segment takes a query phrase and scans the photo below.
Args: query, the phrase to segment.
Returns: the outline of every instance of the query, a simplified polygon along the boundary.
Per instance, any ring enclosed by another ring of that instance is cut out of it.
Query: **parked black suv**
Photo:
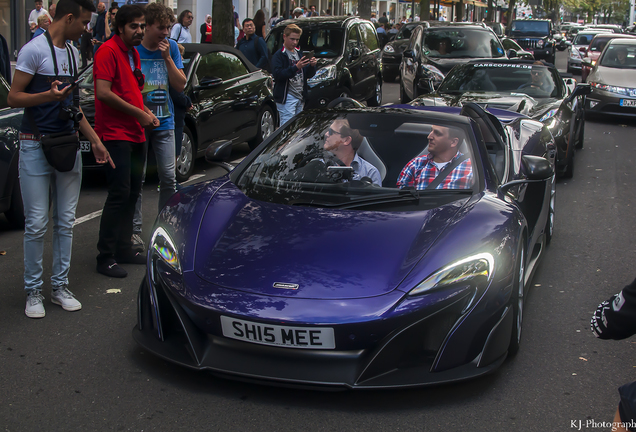
[[[429,23],[425,21],[419,21],[403,24],[395,39],[387,43],[383,48],[381,57],[382,63],[382,74],[385,82],[394,81],[399,77],[399,68],[402,58],[402,53],[409,43],[412,32],[417,26],[421,24],[428,28]]]
[[[534,54],[535,60],[543,59],[550,63],[554,64],[555,60],[555,55],[556,43],[552,33],[554,32],[551,20],[513,20],[511,24],[510,33],[510,37],[516,41],[522,48]]]
[[[400,99],[403,104],[420,96],[434,91],[451,69],[458,64],[464,64],[475,59],[506,58],[506,54],[500,40],[492,29],[481,23],[447,22],[431,22],[430,27],[422,25],[417,26],[413,31],[407,47],[403,52],[400,68]]]
[[[316,73],[308,82],[309,90],[305,108],[326,107],[330,101],[342,96],[367,101],[368,106],[380,106],[382,99],[382,78],[380,62],[380,46],[374,25],[369,21],[354,17],[312,17],[282,21],[270,32],[266,39],[270,55],[283,48],[283,33],[286,26],[292,24],[299,26],[303,31],[298,47],[303,51],[313,51],[318,60]]]

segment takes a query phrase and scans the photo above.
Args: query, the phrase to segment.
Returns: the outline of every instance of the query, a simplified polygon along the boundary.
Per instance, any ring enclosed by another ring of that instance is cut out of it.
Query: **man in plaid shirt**
[[[441,126],[432,125],[432,131],[428,136],[429,150],[427,155],[419,156],[410,161],[401,172],[397,182],[398,188],[414,188],[418,190],[426,189],[434,180],[444,168],[448,164],[463,156],[458,150],[460,142],[460,137],[455,129]],[[471,187],[473,182],[473,176],[470,158],[466,158],[454,168],[435,189],[467,189]]]

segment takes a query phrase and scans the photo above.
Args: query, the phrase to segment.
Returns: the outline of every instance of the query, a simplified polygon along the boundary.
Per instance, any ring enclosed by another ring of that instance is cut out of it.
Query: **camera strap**
[[[67,57],[71,74],[72,83],[76,81],[78,74],[78,72],[76,60],[72,50],[66,41],[65,46],[67,53]],[[44,35],[48,42],[52,57],[54,72],[54,80],[58,80],[60,78],[56,54],[52,39],[48,31],[44,31]],[[39,129],[34,119],[30,109],[26,107],[25,113],[31,125],[33,131],[35,135],[40,135]],[[77,85],[73,92],[73,105],[79,109],[79,88]]]

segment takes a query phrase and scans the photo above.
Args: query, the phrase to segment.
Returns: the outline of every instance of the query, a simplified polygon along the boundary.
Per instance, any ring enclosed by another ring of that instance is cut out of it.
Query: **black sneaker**
[[[96,267],[97,272],[110,277],[119,278],[123,278],[128,275],[127,271],[118,265],[118,264],[113,258],[102,263],[98,263]]]
[[[146,253],[142,251],[138,251],[133,249],[125,252],[121,252],[116,255],[116,258],[119,263],[130,264],[137,264],[146,265]]]

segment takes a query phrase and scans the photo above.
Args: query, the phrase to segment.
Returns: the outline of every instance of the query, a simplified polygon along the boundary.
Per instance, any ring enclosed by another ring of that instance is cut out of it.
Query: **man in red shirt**
[[[144,85],[144,76],[141,71],[140,56],[134,48],[141,43],[145,30],[144,10],[138,5],[124,5],[117,13],[115,25],[115,35],[101,46],[96,53],[93,68],[96,101],[95,130],[110,153],[116,168],[107,167],[108,195],[102,213],[98,243],[97,272],[110,277],[125,277],[128,273],[118,263],[146,264],[145,253],[133,249],[131,241],[135,206],[141,187],[146,150],[144,128],[153,128],[159,126],[159,121],[149,109],[144,106],[141,91]]]

